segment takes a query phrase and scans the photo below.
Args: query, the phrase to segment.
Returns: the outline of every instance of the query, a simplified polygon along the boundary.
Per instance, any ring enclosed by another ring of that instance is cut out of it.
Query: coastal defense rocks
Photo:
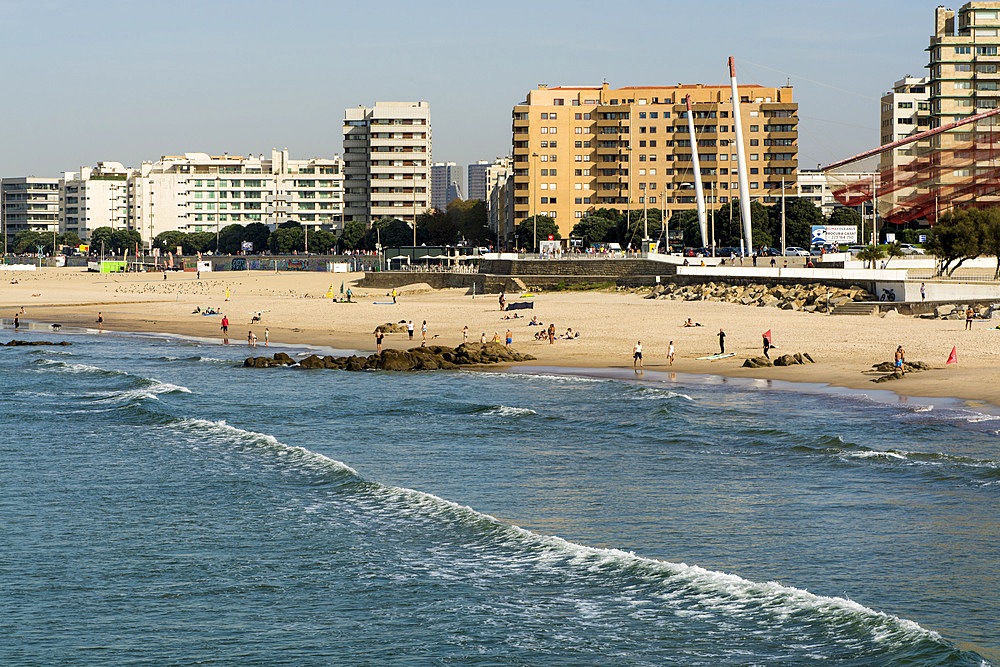
[[[872,382],[880,383],[904,378],[904,373],[895,367],[893,361],[886,361],[872,365],[873,370],[885,374],[872,379]],[[906,373],[928,370],[932,368],[930,364],[920,361],[915,361],[911,362],[904,362],[904,369]]]
[[[5,346],[67,346],[72,344],[66,341],[55,342],[41,341],[29,341],[17,340],[15,339],[3,344]]]
[[[782,355],[771,360],[763,356],[759,356],[746,359],[741,367],[748,368],[756,368],[776,366],[782,366],[803,365],[809,363],[816,363],[808,353],[798,353]]]
[[[466,343],[454,348],[443,346],[418,347],[407,350],[387,349],[380,353],[364,357],[355,356],[341,357],[310,355],[297,363],[283,352],[272,357],[249,357],[244,362],[243,367],[264,368],[296,365],[301,368],[321,369],[335,369],[351,371],[374,370],[409,371],[454,369],[464,366],[526,361],[535,359],[532,355],[520,354],[497,343],[488,342],[484,344]]]
[[[828,302],[830,309],[840,304],[855,301],[869,301],[875,299],[867,291],[856,285],[846,288],[831,287],[820,283],[813,283],[805,285],[778,285],[770,287],[764,284],[732,285],[710,282],[705,284],[692,285],[665,284],[656,286],[643,298],[652,299],[667,299],[691,301],[716,301],[736,303],[761,307],[776,307],[780,309],[826,313]]]

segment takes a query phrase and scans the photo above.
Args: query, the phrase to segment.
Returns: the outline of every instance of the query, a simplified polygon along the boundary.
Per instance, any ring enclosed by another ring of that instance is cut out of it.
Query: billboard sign
[[[854,225],[813,225],[811,228],[811,244],[848,244],[857,243],[858,233],[858,228]]]
[[[249,253],[253,251],[253,243],[249,241],[241,241],[241,248],[244,253]]]

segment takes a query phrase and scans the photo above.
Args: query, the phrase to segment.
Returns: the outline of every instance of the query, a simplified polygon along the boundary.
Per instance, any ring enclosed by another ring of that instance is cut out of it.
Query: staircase
[[[878,303],[874,302],[855,301],[842,304],[833,308],[831,312],[832,315],[845,315],[870,316],[878,310]]]

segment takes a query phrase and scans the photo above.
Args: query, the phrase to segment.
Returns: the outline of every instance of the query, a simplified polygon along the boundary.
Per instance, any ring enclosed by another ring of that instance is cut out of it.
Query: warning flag
[[[768,340],[769,344],[771,341],[771,331],[769,328],[763,335],[764,338]]]
[[[957,353],[956,346],[953,346],[953,348],[949,355],[945,365],[949,364],[957,363]]]

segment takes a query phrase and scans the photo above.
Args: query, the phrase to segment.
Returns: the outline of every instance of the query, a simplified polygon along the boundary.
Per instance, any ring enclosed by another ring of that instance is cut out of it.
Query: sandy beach
[[[9,337],[12,316],[24,307],[23,322],[96,328],[97,313],[102,313],[106,330],[157,332],[222,339],[219,315],[205,316],[192,311],[212,307],[229,316],[229,344],[245,346],[248,330],[258,335],[258,355],[263,353],[264,328],[268,327],[271,344],[311,344],[374,352],[374,328],[387,322],[413,321],[416,332],[412,343],[404,332],[386,335],[385,346],[405,349],[420,344],[422,321],[427,320],[428,342],[452,346],[462,343],[462,328],[468,325],[470,342],[511,329],[515,349],[538,357],[533,364],[564,367],[632,367],[632,346],[642,340],[645,369],[832,384],[843,387],[888,389],[909,396],[954,397],[1000,405],[1000,389],[996,380],[1000,364],[1000,334],[995,321],[976,322],[972,331],[964,331],[964,320],[924,320],[902,316],[884,318],[825,315],[713,302],[689,302],[643,299],[643,293],[604,291],[542,293],[533,298],[534,309],[515,311],[527,317],[505,320],[496,295],[472,295],[463,290],[434,290],[418,285],[401,288],[394,306],[385,291],[352,287],[362,274],[232,272],[206,273],[199,279],[192,273],[148,274],[94,274],[78,268],[46,268],[33,272],[4,271],[0,288],[0,313]],[[776,348],[770,355],[808,351],[817,364],[756,369],[740,368],[745,358],[762,354],[761,334],[770,328]],[[897,345],[905,347],[907,361],[927,361],[934,369],[910,374],[900,380],[874,385],[871,365],[890,360]],[[527,326],[532,315],[547,326],[553,322],[560,336],[570,327],[580,338],[549,343],[533,340],[540,327]],[[718,329],[726,330],[726,350],[736,356],[715,361],[696,359],[719,351]],[[339,297],[341,285],[353,288],[355,304],[340,303],[325,297],[330,287]],[[676,347],[676,361],[670,367],[665,356],[671,339]],[[957,346],[958,364],[944,365],[952,346]],[[688,316],[702,326],[688,328],[681,325]],[[261,322],[250,325],[253,314],[262,313]]]

